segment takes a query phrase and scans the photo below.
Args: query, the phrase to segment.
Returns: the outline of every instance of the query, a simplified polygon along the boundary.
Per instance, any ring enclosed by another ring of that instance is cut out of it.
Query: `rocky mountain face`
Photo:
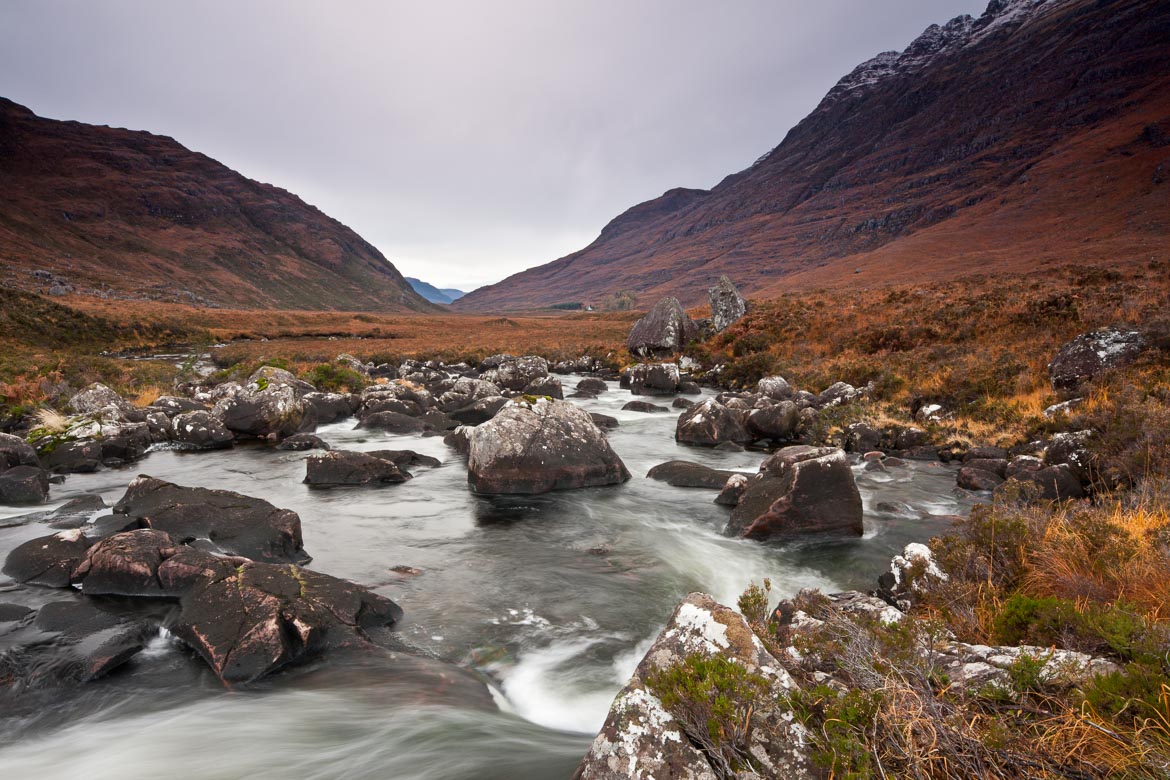
[[[172,139],[147,133],[42,118],[12,101],[0,98],[0,283],[51,293],[82,292],[117,298],[164,300],[225,307],[402,311],[431,311],[433,307],[413,291],[395,267],[375,248],[351,230],[282,188],[250,180],[203,154],[190,151]]]
[[[814,287],[869,286],[950,279],[975,273],[1031,273],[1055,264],[1112,265],[1166,256],[1170,218],[1170,50],[1170,4],[1153,0],[993,0],[980,18],[964,16],[930,27],[903,52],[885,52],[855,68],[772,150],[747,169],[728,177],[711,190],[676,189],[630,209],[607,225],[593,243],[578,252],[473,292],[454,306],[470,310],[521,309],[571,300],[593,302],[619,290],[635,290],[640,306],[673,295],[689,306],[701,304],[707,288],[724,273],[752,297]]]

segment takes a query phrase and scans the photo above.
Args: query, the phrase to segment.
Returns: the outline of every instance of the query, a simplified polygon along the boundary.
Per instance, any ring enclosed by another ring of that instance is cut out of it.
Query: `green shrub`
[[[346,366],[335,363],[321,363],[304,372],[300,378],[315,386],[320,391],[325,392],[358,391],[370,384],[370,380],[358,372]]]

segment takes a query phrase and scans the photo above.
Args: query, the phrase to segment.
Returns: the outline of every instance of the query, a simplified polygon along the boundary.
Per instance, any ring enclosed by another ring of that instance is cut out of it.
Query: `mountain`
[[[853,69],[771,152],[710,190],[676,189],[618,215],[585,249],[473,292],[454,306],[466,310],[519,310],[571,300],[594,302],[620,290],[633,290],[642,306],[672,294],[690,306],[704,301],[706,289],[725,273],[747,294],[759,297],[814,287],[871,286],[950,279],[975,273],[1021,274],[1068,264],[1103,265],[1166,258],[1170,225],[1170,4],[1162,0],[993,0],[981,17],[963,16],[929,28],[903,52],[885,52]]]
[[[452,288],[437,288],[428,283],[413,277],[406,277],[406,280],[417,293],[430,302],[438,304],[449,304],[465,295],[462,291]]]
[[[0,97],[0,283],[27,289],[86,292],[115,298],[173,300],[242,308],[434,311],[434,307],[414,292],[393,265],[375,248],[350,229],[283,189],[248,179],[207,156],[189,150],[170,138],[141,132],[38,117],[27,108]]]

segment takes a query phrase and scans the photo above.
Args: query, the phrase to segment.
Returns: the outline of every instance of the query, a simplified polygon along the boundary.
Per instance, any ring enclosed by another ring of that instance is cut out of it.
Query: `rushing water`
[[[94,492],[114,503],[138,472],[186,485],[235,490],[299,512],[312,568],[362,583],[400,603],[407,614],[397,630],[407,643],[482,674],[491,681],[499,712],[458,700],[421,705],[409,666],[338,660],[274,677],[245,692],[226,693],[184,649],[163,635],[123,671],[12,718],[0,712],[0,777],[156,778],[163,775],[209,778],[566,778],[584,753],[616,694],[681,597],[700,589],[731,605],[748,583],[770,577],[776,598],[809,586],[830,590],[869,587],[894,553],[949,526],[948,516],[966,508],[954,490],[954,472],[936,463],[912,463],[880,473],[854,467],[867,512],[864,539],[774,546],[723,537],[728,510],[713,503],[713,491],[672,487],[643,477],[652,466],[674,458],[753,473],[765,455],[755,452],[729,453],[677,445],[672,438],[676,415],[620,411],[631,395],[611,384],[611,392],[579,404],[621,420],[608,439],[634,476],[626,485],[536,496],[486,499],[469,493],[464,463],[437,437],[398,436],[353,429],[352,420],[317,431],[336,449],[410,448],[442,459],[442,467],[415,470],[415,479],[401,485],[319,491],[302,486],[305,456],[251,445],[214,453],[155,452],[131,468],[74,476],[53,491],[54,503]],[[48,529],[34,523],[0,531],[0,554]],[[394,567],[414,567],[420,574],[400,573]]]

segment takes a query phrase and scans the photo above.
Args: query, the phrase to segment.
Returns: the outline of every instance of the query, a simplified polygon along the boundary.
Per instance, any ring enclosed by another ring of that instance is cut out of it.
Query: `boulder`
[[[179,552],[181,548],[168,533],[152,529],[138,529],[113,535],[89,547],[71,575],[71,581],[89,595],[146,596],[161,596],[178,595],[160,585],[159,568],[165,560]]]
[[[60,588],[69,587],[73,571],[83,558],[91,543],[78,528],[30,540],[14,548],[6,558],[2,572],[18,582]]]
[[[818,776],[809,755],[810,735],[794,720],[784,703],[787,692],[798,687],[780,661],[767,652],[741,615],[704,594],[692,593],[680,604],[613,703],[603,727],[573,776],[575,780],[627,780],[631,778],[676,778],[680,780],[708,780],[728,776],[726,767],[717,768],[712,762],[717,760],[695,746],[699,740],[710,741],[707,717],[697,718],[685,711],[672,712],[655,693],[651,685],[657,673],[701,659],[722,659],[742,666],[760,683],[751,700],[724,702],[729,706],[737,706],[751,722],[749,743],[740,747],[752,757],[757,772],[740,776],[809,779]]]
[[[560,380],[552,376],[545,376],[533,380],[526,385],[521,392],[525,395],[529,395],[538,397],[543,396],[559,400],[564,398],[563,388]]]
[[[777,401],[788,400],[792,399],[794,395],[794,390],[789,383],[784,377],[777,375],[761,378],[757,383],[756,392],[759,394]]]
[[[103,465],[122,465],[138,460],[145,456],[153,442],[148,424],[144,422],[138,423],[123,423],[103,426],[100,440]]]
[[[624,411],[629,411],[645,413],[649,413],[670,412],[669,408],[643,401],[629,401],[620,408]]]
[[[742,444],[752,441],[752,436],[748,432],[742,421],[743,415],[721,404],[715,399],[709,399],[688,409],[681,414],[676,425],[676,441],[681,443],[705,446],[715,446],[727,442]]]
[[[22,505],[43,503],[49,496],[49,482],[47,472],[37,466],[20,465],[0,472],[0,505]]]
[[[591,393],[595,395],[599,395],[608,391],[608,385],[604,380],[592,377],[587,377],[579,380],[576,387],[577,391]]]
[[[402,471],[392,461],[366,453],[340,450],[326,452],[312,455],[306,459],[306,476],[303,482],[312,487],[329,487],[400,483],[409,479],[410,475]]]
[[[112,407],[118,411],[123,418],[134,411],[133,405],[109,388],[101,383],[93,383],[73,396],[68,402],[68,408],[78,414],[96,414],[107,408]]]
[[[765,408],[752,410],[747,417],[746,426],[749,433],[755,438],[776,441],[788,441],[796,438],[799,421],[799,411],[793,401],[781,401]]]
[[[521,391],[534,380],[545,377],[549,374],[548,362],[543,358],[536,356],[527,356],[517,357],[509,355],[498,355],[487,358],[481,366],[481,379],[492,383],[503,389]],[[488,369],[484,369],[484,365],[490,365]]]
[[[793,446],[779,450],[761,465],[759,474],[751,478],[739,503],[733,511],[727,528],[728,532],[740,537],[760,540],[785,539],[809,535],[834,536],[861,536],[863,532],[862,501],[844,450],[825,447]]]
[[[436,468],[442,465],[442,461],[434,457],[419,453],[413,450],[405,449],[403,450],[379,450],[367,452],[368,455],[392,462],[401,469],[412,467]]]
[[[740,473],[734,473],[727,479],[715,501],[716,504],[733,507],[739,504],[748,485],[749,479],[747,475]]]
[[[284,666],[307,660],[335,648],[369,646],[367,630],[396,623],[402,616],[402,609],[392,601],[355,584],[295,566],[246,562],[198,582],[181,597],[181,612],[171,631],[196,650],[226,686],[246,684]]]
[[[678,460],[673,460],[654,467],[650,469],[646,476],[651,479],[659,480],[676,487],[701,488],[721,490],[735,472],[714,469],[701,464]]]
[[[508,404],[508,399],[498,395],[491,397],[483,398],[466,407],[448,413],[449,417],[462,425],[477,426],[493,418],[502,408]]]
[[[313,427],[315,423],[310,407],[303,401],[303,394],[294,387],[286,384],[262,383],[251,383],[238,394],[219,400],[211,413],[220,420],[228,430],[240,435],[278,440]]]
[[[153,401],[147,408],[160,411],[170,417],[186,412],[199,411],[209,411],[208,407],[201,403],[187,398],[172,396],[161,396]]]
[[[344,420],[354,413],[348,396],[336,393],[316,392],[309,392],[302,397],[303,403],[309,407],[318,425],[322,425],[334,423]]]
[[[152,443],[162,443],[170,441],[172,427],[171,418],[163,412],[159,411],[151,411],[146,414],[146,422]]]
[[[33,447],[23,439],[17,436],[5,433],[0,433],[0,472],[18,466],[39,466],[37,452]]]
[[[635,395],[648,395],[653,396],[672,395],[679,391],[680,384],[680,373],[676,363],[655,363],[651,364],[641,363],[630,368],[630,392]]]
[[[295,434],[285,439],[278,444],[276,449],[286,451],[306,451],[316,449],[327,451],[331,449],[330,445],[318,436],[313,434],[301,433],[303,434]]]
[[[629,480],[629,473],[589,414],[569,402],[541,398],[532,403],[517,400],[507,405],[490,421],[472,430],[470,434],[469,483],[475,492],[483,494],[535,494],[555,490],[615,484]]]
[[[689,399],[678,397],[673,400],[670,407],[677,409],[689,409],[696,405],[696,403]]]
[[[189,449],[219,449],[232,446],[234,442],[234,436],[219,419],[213,416],[207,411],[200,410],[177,414],[172,420],[171,431],[171,440],[182,447]]]
[[[181,486],[143,475],[131,482],[123,496],[113,508],[114,513],[142,526],[167,532],[178,541],[223,554],[240,556],[261,561],[307,562],[310,558],[303,549],[300,518],[295,512],[278,508],[264,500],[229,491]]]
[[[1140,332],[1122,330],[1114,326],[1079,335],[1061,348],[1049,364],[1048,369],[1053,388],[1059,390],[1075,390],[1088,381],[1106,372],[1130,364],[1147,346],[1147,340]]]
[[[359,421],[356,428],[383,430],[389,433],[398,434],[420,433],[428,429],[428,425],[420,419],[396,412],[384,411],[365,415]]]
[[[620,427],[619,421],[615,418],[611,416],[599,413],[591,412],[589,414],[591,419],[596,426],[603,430],[611,430]]]
[[[636,322],[627,339],[627,347],[632,355],[645,359],[651,359],[677,353],[691,341],[699,336],[698,328],[686,313],[677,298],[667,297],[658,302],[647,315]]]
[[[836,382],[816,396],[816,405],[821,408],[830,407],[850,403],[861,397],[861,391],[846,382]]]
[[[957,474],[956,481],[958,487],[968,490],[977,491],[991,491],[1004,482],[1004,477],[992,471],[972,465],[964,465]]]
[[[501,397],[500,388],[493,383],[479,379],[462,377],[457,379],[451,389],[443,393],[437,400],[439,409],[448,413],[465,408],[483,399]]]
[[[417,402],[389,396],[373,397],[362,404],[358,413],[359,421],[370,415],[385,412],[392,412],[412,417],[419,417],[424,413],[422,408]]]
[[[712,316],[712,323],[716,333],[721,332],[744,316],[747,312],[747,303],[726,275],[721,275],[717,284],[708,290]]]
[[[272,366],[260,366],[250,377],[244,390],[262,390],[266,388],[281,386],[291,388],[298,397],[302,397],[310,393],[316,392],[316,388],[311,384],[298,378],[290,372],[284,369]]]

